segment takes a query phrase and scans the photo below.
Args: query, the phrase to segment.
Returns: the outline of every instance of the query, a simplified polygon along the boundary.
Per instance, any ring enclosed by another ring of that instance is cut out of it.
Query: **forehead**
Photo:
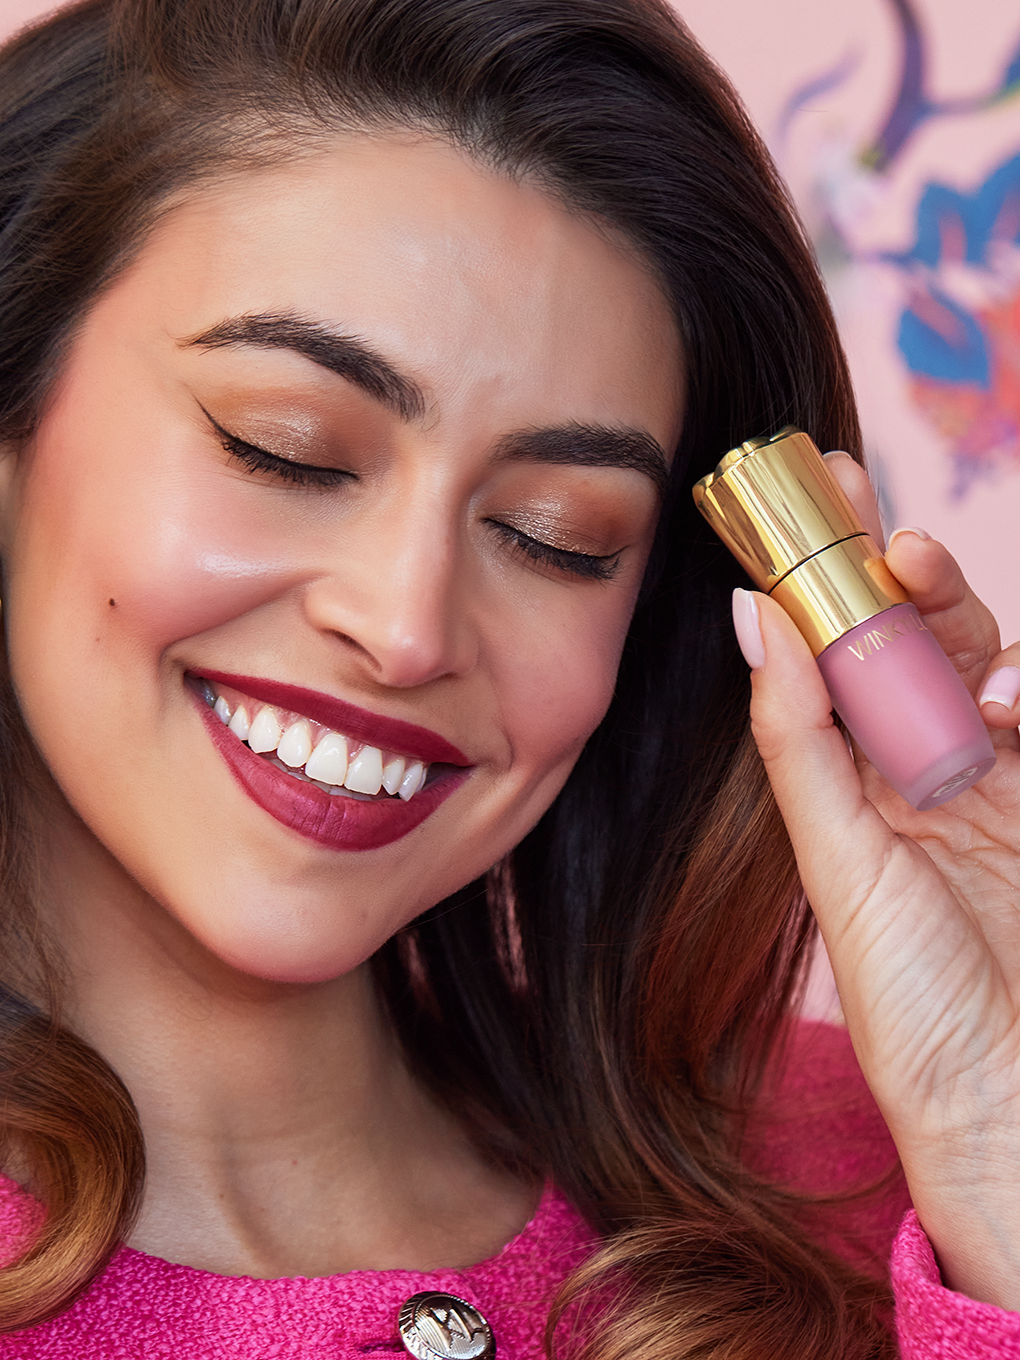
[[[488,170],[444,141],[412,134],[358,135],[272,167],[239,173],[198,187],[169,208],[120,284],[143,328],[180,343],[233,316],[292,313],[367,339],[430,391],[486,387],[490,398],[524,381],[541,422],[543,403],[556,406],[555,416],[611,421],[636,420],[638,405],[656,407],[651,419],[662,428],[677,420],[681,368],[678,337],[670,308],[651,271],[628,244],[566,208],[538,185]]]

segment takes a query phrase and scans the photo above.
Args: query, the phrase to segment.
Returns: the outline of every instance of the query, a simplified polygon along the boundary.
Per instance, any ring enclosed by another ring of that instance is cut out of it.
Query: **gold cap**
[[[724,456],[714,471],[697,483],[692,494],[700,511],[760,589],[773,594],[795,621],[816,656],[851,628],[909,598],[886,566],[878,545],[869,537],[849,501],[829,471],[813,440],[792,426],[773,436],[750,439]]]

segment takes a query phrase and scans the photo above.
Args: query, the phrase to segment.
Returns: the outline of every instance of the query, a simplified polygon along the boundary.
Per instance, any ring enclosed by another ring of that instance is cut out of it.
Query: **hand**
[[[760,618],[760,642],[745,612],[742,635],[753,669],[752,727],[795,849],[805,890],[820,924],[859,1061],[896,1142],[919,1217],[935,1247],[946,1284],[977,1299],[1020,1310],[1020,743],[1020,701],[983,703],[982,714],[996,747],[997,765],[977,786],[931,812],[916,813],[846,741],[832,722],[829,699],[807,647],[783,610],[766,596],[754,595]],[[954,560],[939,543],[908,532],[895,535],[886,559],[974,695],[986,688],[1010,698],[1000,667],[1020,667],[1020,644],[1001,652],[995,620],[971,592]],[[865,476],[845,454],[828,460],[867,524],[878,520]]]

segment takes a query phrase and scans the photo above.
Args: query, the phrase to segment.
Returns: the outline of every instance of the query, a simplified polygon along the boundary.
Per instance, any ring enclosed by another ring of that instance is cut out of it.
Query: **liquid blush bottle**
[[[789,426],[772,437],[751,439],[728,453],[694,488],[695,504],[760,589],[782,604],[812,649],[836,711],[869,760],[897,792],[919,811],[934,808],[971,786],[992,768],[995,758],[989,736],[973,699],[862,525],[810,437]]]

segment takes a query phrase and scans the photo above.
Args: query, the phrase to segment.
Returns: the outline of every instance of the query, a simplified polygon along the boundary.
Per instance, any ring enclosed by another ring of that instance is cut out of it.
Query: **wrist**
[[[1009,1173],[987,1149],[981,1158],[942,1155],[939,1166],[903,1163],[916,1213],[935,1253],[944,1286],[972,1299],[1020,1313],[1020,1188],[1014,1171]]]

